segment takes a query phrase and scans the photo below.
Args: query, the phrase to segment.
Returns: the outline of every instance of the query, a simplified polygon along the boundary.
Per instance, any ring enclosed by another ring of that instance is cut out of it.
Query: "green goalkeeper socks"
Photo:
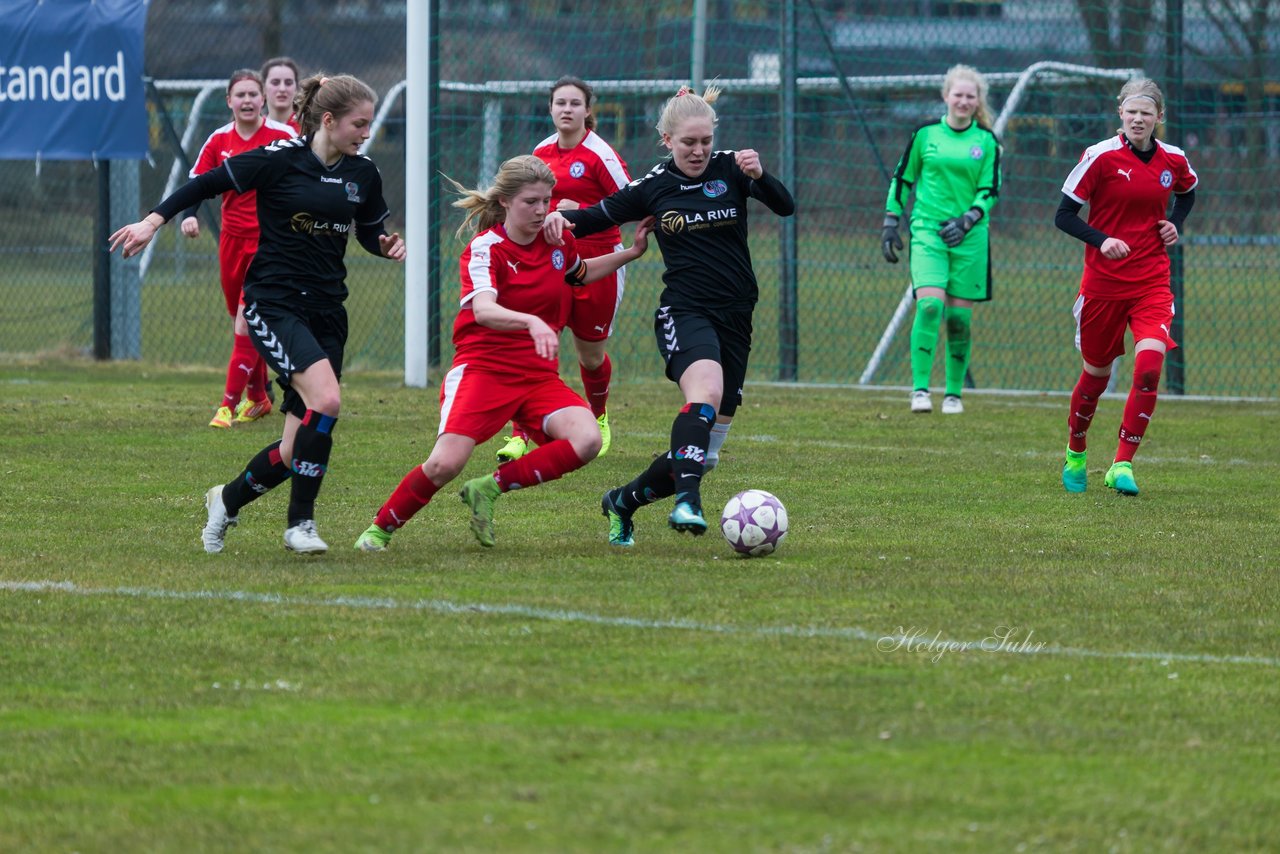
[[[913,388],[917,390],[928,390],[930,378],[944,307],[943,301],[935,297],[926,297],[917,300],[916,311],[911,334],[911,364]]]
[[[946,369],[946,394],[958,396],[962,394],[964,382],[970,361],[971,345],[971,325],[972,307],[958,307],[953,305],[945,308],[945,317],[947,334],[946,347],[947,352]]]

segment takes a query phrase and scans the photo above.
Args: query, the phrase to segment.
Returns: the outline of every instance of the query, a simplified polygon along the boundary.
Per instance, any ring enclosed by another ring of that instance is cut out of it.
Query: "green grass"
[[[775,491],[791,510],[791,534],[775,557],[738,560],[714,532],[696,540],[666,530],[663,507],[638,515],[635,549],[610,550],[597,496],[642,468],[662,446],[678,397],[667,383],[620,382],[613,395],[614,451],[563,481],[501,499],[495,550],[482,550],[469,535],[466,510],[448,488],[377,556],[349,546],[405,471],[428,455],[437,422],[436,390],[406,390],[390,374],[349,374],[333,463],[317,511],[332,552],[315,560],[287,554],[280,544],[287,495],[276,493],[245,509],[223,555],[202,554],[203,490],[227,478],[279,428],[276,418],[224,433],[205,428],[220,374],[161,365],[47,361],[0,364],[4,525],[0,527],[0,850],[465,850],[565,851],[1266,850],[1280,832],[1275,736],[1279,665],[1275,405],[1164,400],[1134,468],[1143,494],[1127,500],[1100,488],[1122,402],[1105,399],[1096,418],[1089,493],[1069,497],[1058,483],[1066,398],[969,395],[964,417],[910,416],[903,392],[753,387],[705,495],[711,508],[748,485]],[[1037,654],[931,647],[931,638],[979,642],[1006,627]],[[462,477],[489,471],[496,440],[480,449]],[[916,642],[877,641],[905,631]]]

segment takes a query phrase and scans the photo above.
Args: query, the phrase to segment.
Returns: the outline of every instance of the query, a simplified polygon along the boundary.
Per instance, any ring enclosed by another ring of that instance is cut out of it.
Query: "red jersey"
[[[594,131],[588,130],[583,140],[572,149],[561,149],[558,144],[558,135],[551,135],[536,146],[533,154],[548,164],[556,178],[550,209],[555,210],[560,200],[567,199],[577,202],[581,207],[589,207],[627,185],[631,180],[625,163],[617,152]],[[616,226],[579,240],[586,257],[593,257],[610,252],[621,240],[620,229]]]
[[[263,124],[250,138],[244,139],[237,130],[234,121],[215,130],[205,142],[196,161],[189,174],[192,178],[216,168],[232,156],[267,145],[282,139],[289,139],[297,136],[290,127],[266,118]],[[256,206],[256,191],[251,190],[242,194],[230,191],[223,194],[222,209],[222,232],[239,237],[256,237],[259,230]]]
[[[1108,259],[1094,246],[1086,244],[1081,293],[1087,297],[1111,299],[1136,297],[1146,290],[1169,286],[1170,266],[1168,252],[1159,235],[1157,222],[1166,218],[1170,193],[1187,193],[1197,186],[1198,178],[1182,149],[1153,139],[1156,150],[1149,163],[1143,163],[1121,134],[1089,147],[1065,181],[1061,191],[1081,204],[1089,203],[1088,224],[1109,237],[1125,241],[1131,253],[1121,260]]]
[[[460,258],[461,306],[454,325],[455,365],[464,363],[502,372],[526,374],[558,373],[558,362],[540,357],[527,330],[493,330],[476,322],[470,303],[476,294],[487,291],[496,295],[498,304],[508,309],[537,316],[557,333],[567,324],[573,293],[565,278],[580,262],[573,236],[566,231],[564,245],[558,247],[547,243],[541,232],[530,244],[522,246],[509,239],[502,223],[474,237]]]

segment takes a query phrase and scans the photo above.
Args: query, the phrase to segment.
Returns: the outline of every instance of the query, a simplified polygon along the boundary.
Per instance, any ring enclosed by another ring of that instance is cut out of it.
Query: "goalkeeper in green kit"
[[[946,323],[946,382],[942,414],[963,413],[962,390],[970,359],[972,304],[991,299],[988,217],[1000,190],[1000,144],[992,131],[986,79],[970,66],[957,65],[948,70],[941,91],[948,112],[942,119],[919,127],[913,133],[891,179],[882,234],[882,252],[887,262],[896,264],[904,247],[898,227],[910,193],[916,191],[910,218],[910,274],[917,308],[911,334],[912,412],[929,413],[933,408],[929,385],[941,324]]]

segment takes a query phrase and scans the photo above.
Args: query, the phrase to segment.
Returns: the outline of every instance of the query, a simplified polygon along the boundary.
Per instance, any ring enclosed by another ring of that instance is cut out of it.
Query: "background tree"
[[[1226,84],[1237,83],[1242,86],[1246,159],[1248,166],[1255,170],[1263,167],[1267,152],[1263,114],[1266,109],[1265,85],[1269,66],[1273,57],[1267,31],[1275,0],[1193,0],[1192,8],[1208,20],[1220,35],[1228,51],[1211,52],[1187,39],[1184,47],[1225,79]]]
[[[1147,34],[1153,22],[1153,0],[1075,0],[1086,32],[1096,65],[1110,68],[1143,68]]]

